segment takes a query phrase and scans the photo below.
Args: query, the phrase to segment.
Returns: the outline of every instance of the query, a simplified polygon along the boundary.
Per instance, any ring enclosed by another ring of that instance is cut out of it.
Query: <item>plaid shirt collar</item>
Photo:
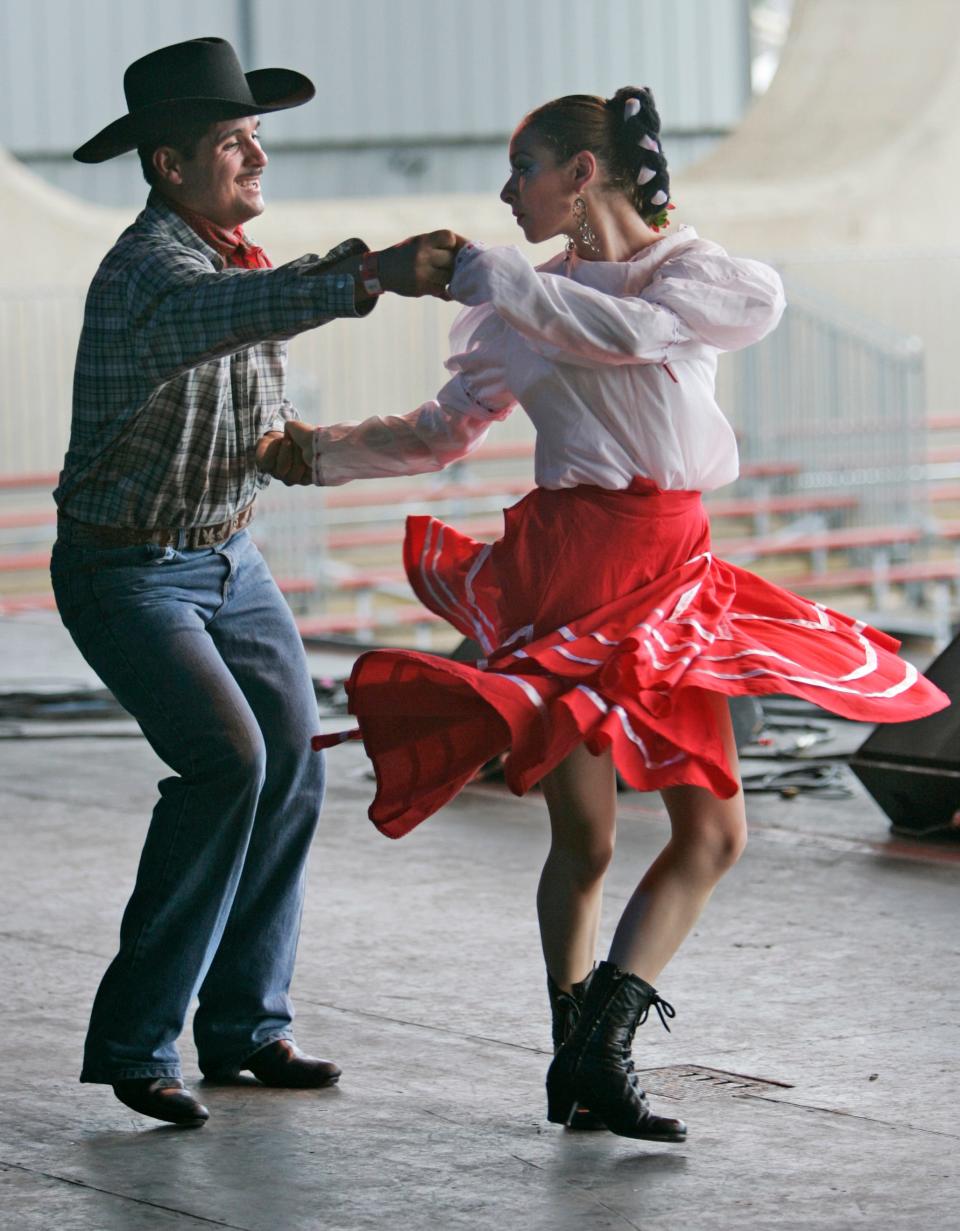
[[[158,190],[154,188],[149,193],[143,215],[145,221],[152,223],[168,232],[171,241],[197,250],[207,257],[215,269],[220,271],[226,268],[226,262],[219,252],[203,240],[182,216],[178,213]]]

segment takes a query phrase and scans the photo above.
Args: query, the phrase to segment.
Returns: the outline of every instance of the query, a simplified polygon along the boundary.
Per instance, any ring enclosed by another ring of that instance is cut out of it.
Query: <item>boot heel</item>
[[[549,1122],[569,1126],[570,1122],[576,1113],[578,1105],[576,1101],[566,1097],[556,1097],[548,1094],[548,1105],[547,1118]]]
[[[576,1114],[578,1103],[574,1098],[568,1083],[549,1080],[548,1074],[547,1090],[548,1100],[547,1118],[549,1122],[569,1126],[571,1120]]]

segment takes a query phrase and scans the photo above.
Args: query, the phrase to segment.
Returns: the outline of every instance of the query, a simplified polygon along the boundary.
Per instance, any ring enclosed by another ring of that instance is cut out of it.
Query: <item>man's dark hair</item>
[[[214,121],[209,118],[197,118],[193,119],[182,119],[170,124],[147,138],[136,147],[145,181],[153,188],[158,186],[158,176],[153,164],[153,156],[156,150],[163,146],[173,147],[188,161],[192,160],[196,153],[197,144],[206,133]]]

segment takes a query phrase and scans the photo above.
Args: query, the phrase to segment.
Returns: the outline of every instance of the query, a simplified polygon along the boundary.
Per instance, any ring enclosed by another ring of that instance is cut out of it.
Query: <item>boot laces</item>
[[[666,1019],[674,1019],[677,1013],[672,1005],[655,992],[638,1017],[636,1022],[627,1035],[622,1052],[624,1067],[631,1085],[638,1087],[638,1078],[635,1072],[635,1066],[632,1056],[632,1047],[636,1029],[647,1021],[651,1007],[655,1008],[665,1029],[671,1031]],[[639,1091],[642,1098],[644,1092]]]
[[[676,1012],[673,1006],[655,992],[639,1016],[637,1026],[646,1023],[651,1007],[655,1008],[665,1029],[669,1032],[671,1030],[666,1020],[675,1018]]]

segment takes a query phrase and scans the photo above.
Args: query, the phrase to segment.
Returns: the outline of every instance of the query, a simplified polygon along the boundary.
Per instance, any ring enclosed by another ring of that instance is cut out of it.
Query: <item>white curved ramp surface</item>
[[[955,243],[960,164],[960,3],[948,0],[797,0],[781,63],[767,93],[758,100],[733,135],[676,180],[682,214],[733,246],[776,251],[857,246],[880,248],[911,243],[926,246]]]

